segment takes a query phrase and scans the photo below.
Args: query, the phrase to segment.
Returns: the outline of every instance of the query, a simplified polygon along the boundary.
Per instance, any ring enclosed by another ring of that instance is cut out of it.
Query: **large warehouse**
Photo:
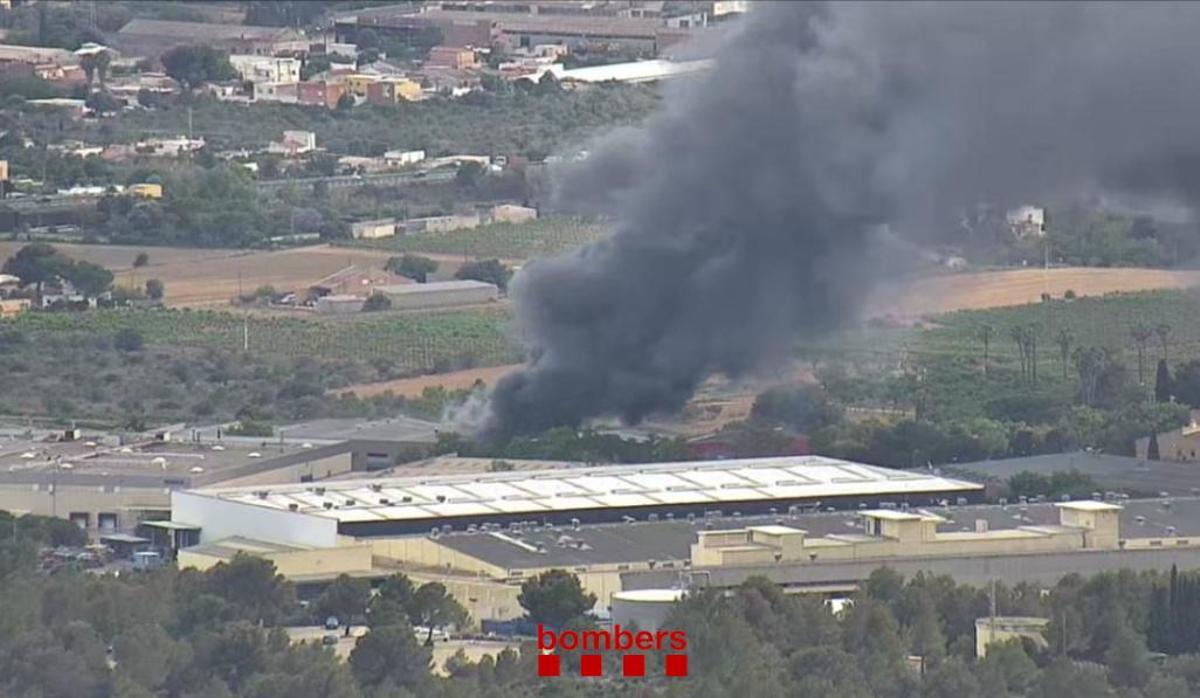
[[[901,471],[815,456],[613,466],[513,473],[500,472],[465,476],[356,480],[319,484],[203,489],[172,494],[172,519],[199,526],[204,542],[238,534],[289,544],[332,546],[339,535],[359,537],[390,536],[532,521],[544,524],[572,524],[729,514],[768,514],[796,508],[840,508],[897,505],[928,506],[943,502],[973,502],[982,497],[982,486],[921,471]]]

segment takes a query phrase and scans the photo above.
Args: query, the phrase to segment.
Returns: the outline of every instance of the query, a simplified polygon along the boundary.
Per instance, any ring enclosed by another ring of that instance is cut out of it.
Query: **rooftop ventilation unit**
[[[289,511],[295,512],[299,510],[299,506],[298,504],[293,502],[294,503],[289,503],[288,506]]]
[[[374,483],[369,485],[370,489],[374,492],[381,492],[382,488],[382,484]]]
[[[264,491],[258,491],[254,494],[260,499],[265,499],[270,495],[269,491],[262,490]]]

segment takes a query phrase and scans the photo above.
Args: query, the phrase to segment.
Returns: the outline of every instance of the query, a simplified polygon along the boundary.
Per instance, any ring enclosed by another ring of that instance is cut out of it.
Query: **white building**
[[[230,55],[229,60],[231,65],[243,80],[255,83],[266,82],[270,83],[295,82],[300,81],[301,63],[299,59],[288,57],[258,56],[254,55]]]
[[[395,166],[405,166],[415,164],[425,160],[426,154],[424,150],[401,151],[402,150],[391,150],[384,153],[384,160]]]
[[[396,223],[394,219],[376,219],[355,222],[351,224],[351,234],[354,239],[376,239],[394,236],[396,231]]]
[[[479,304],[494,301],[498,298],[498,288],[493,284],[471,280],[450,281],[377,287],[376,291],[386,296],[391,302],[393,309],[411,309],[444,307]]]
[[[284,130],[282,140],[278,142],[271,142],[268,146],[268,152],[289,155],[294,155],[311,152],[316,149],[316,134],[310,131]]]
[[[1019,238],[1034,237],[1042,238],[1045,234],[1045,208],[1025,205],[1011,210],[1007,214],[1007,221],[1014,235]]]

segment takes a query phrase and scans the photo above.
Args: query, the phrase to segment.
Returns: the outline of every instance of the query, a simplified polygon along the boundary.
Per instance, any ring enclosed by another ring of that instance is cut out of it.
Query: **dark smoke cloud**
[[[873,284],[903,258],[888,240],[926,241],[952,226],[964,207],[984,202],[1005,206],[1111,193],[1195,201],[1200,175],[1200,4],[889,3],[812,5],[765,2],[730,30],[715,52],[717,68],[701,79],[671,86],[662,110],[640,129],[619,131],[591,148],[591,156],[561,177],[561,202],[614,218],[613,238],[567,256],[529,264],[513,283],[519,327],[532,356],[528,367],[498,383],[478,427],[486,434],[503,437],[613,414],[633,423],[651,414],[680,408],[703,379],[715,372],[738,376],[780,359],[797,337],[823,332],[851,320]]]

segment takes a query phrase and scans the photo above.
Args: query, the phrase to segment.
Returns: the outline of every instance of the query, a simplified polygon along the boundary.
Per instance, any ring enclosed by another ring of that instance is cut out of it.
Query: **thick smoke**
[[[950,229],[965,207],[985,202],[1001,206],[1111,194],[1193,203],[1200,181],[1200,4],[889,3],[812,5],[765,2],[731,28],[715,52],[716,68],[703,78],[671,87],[662,109],[640,129],[612,133],[560,179],[560,203],[608,215],[616,222],[613,238],[568,256],[529,264],[513,284],[519,327],[531,353],[530,365],[498,383],[482,418],[482,433],[503,437],[613,414],[633,423],[652,413],[679,409],[707,375],[742,375],[783,357],[797,337],[823,332],[851,319],[874,282],[902,265],[897,240],[925,242]]]

